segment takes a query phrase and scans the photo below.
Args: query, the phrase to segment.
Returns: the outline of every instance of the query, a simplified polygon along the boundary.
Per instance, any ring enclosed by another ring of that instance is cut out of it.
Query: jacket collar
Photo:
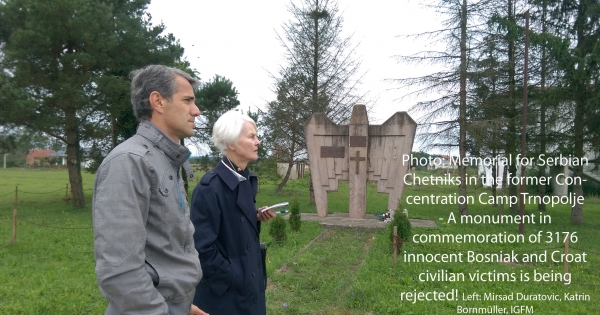
[[[219,161],[214,170],[225,183],[231,190],[234,190],[240,182],[236,176],[220,161]],[[251,180],[253,177],[257,179],[257,175],[249,171],[248,180]]]
[[[257,234],[260,232],[256,214],[256,209],[254,204],[249,204],[247,199],[245,198],[246,194],[251,193],[256,189],[257,176],[249,171],[248,180],[250,182],[250,186],[246,185],[239,187],[240,190],[238,195],[237,204],[239,208],[248,221],[252,223],[252,226]],[[220,160],[214,170],[215,172],[228,187],[232,191],[237,188],[240,183],[241,183],[235,175],[234,175]]]
[[[142,120],[138,126],[136,134],[140,135],[148,140],[156,147],[162,151],[169,159],[171,163],[177,167],[181,167],[191,154],[188,148],[174,141],[155,125],[151,122],[147,120]]]

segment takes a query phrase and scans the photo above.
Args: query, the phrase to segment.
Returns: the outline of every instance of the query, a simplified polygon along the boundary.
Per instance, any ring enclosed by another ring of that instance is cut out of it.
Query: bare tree
[[[277,36],[286,50],[286,65],[282,67],[277,77],[276,90],[278,100],[269,107],[276,112],[267,115],[274,118],[268,121],[274,122],[279,115],[276,111],[288,113],[297,112],[297,116],[285,118],[282,123],[290,124],[284,128],[279,125],[269,126],[273,135],[285,130],[297,132],[288,134],[291,142],[284,150],[280,147],[278,155],[285,150],[289,167],[287,174],[293,165],[291,161],[305,152],[304,124],[311,114],[319,112],[323,113],[336,123],[348,122],[352,106],[359,103],[365,103],[365,94],[357,91],[363,75],[359,75],[360,62],[354,58],[358,44],[352,44],[352,36],[342,37],[342,19],[336,1],[322,0],[304,0],[298,5],[291,1],[288,9],[294,18],[283,25],[283,34]],[[311,185],[311,202],[315,202]],[[277,145],[284,143],[278,140]]]
[[[301,74],[289,72],[286,74],[282,74],[284,78],[277,83],[277,100],[269,103],[267,110],[267,114],[264,119],[264,123],[268,128],[266,135],[266,142],[271,152],[271,154],[276,160],[287,164],[287,171],[282,181],[275,190],[278,195],[282,189],[290,178],[292,168],[296,161],[302,159],[306,159],[306,146],[304,134],[304,123],[308,120],[310,113],[307,107],[308,103],[308,98],[299,82],[308,82],[303,79]]]

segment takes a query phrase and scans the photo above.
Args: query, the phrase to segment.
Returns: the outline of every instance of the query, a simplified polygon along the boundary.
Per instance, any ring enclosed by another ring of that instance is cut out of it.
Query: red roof
[[[50,154],[56,152],[53,150],[29,150],[29,152],[28,156],[35,158],[40,158],[45,157]]]

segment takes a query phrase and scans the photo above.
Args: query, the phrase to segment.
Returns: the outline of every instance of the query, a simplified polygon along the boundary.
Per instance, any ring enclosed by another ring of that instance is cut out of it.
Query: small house
[[[26,157],[26,165],[31,167],[32,166],[42,166],[48,164],[48,155],[49,155],[55,152],[54,150],[38,150],[30,149]]]

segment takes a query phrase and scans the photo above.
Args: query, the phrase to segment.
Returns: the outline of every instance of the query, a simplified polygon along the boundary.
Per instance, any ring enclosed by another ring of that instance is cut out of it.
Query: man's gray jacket
[[[135,135],[112,150],[100,166],[96,175],[93,202],[94,243],[97,278],[101,293],[110,302],[105,314],[188,314],[195,287],[202,277],[198,255],[193,242],[194,228],[189,218],[189,210],[186,193],[183,187],[183,181],[178,171],[182,165],[192,179],[194,174],[186,161],[190,154],[188,149],[169,138],[151,122],[142,120]]]

